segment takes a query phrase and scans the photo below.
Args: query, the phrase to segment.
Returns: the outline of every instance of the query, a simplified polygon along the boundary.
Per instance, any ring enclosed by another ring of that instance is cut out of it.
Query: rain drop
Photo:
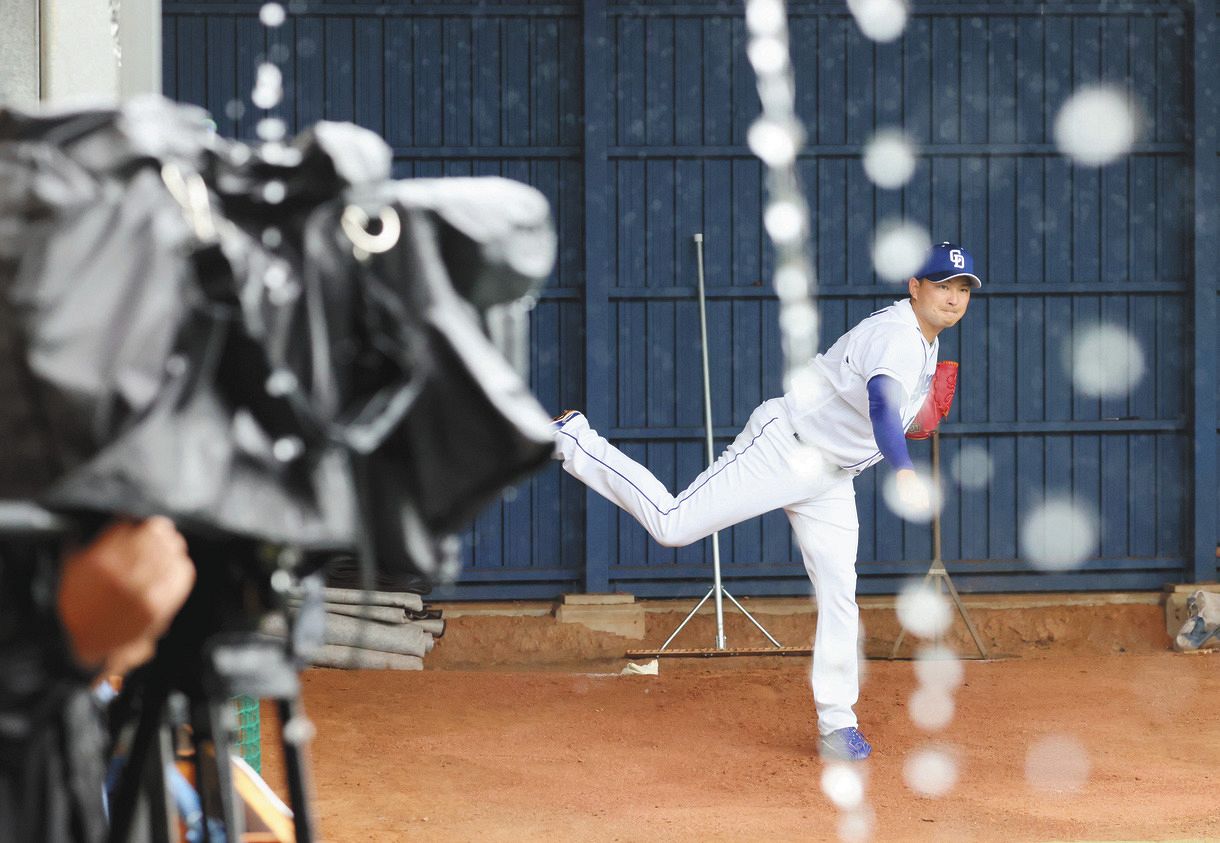
[[[1080,88],[1072,94],[1060,109],[1054,124],[1054,136],[1059,149],[1078,164],[1096,167],[1111,163],[1129,152],[1135,140],[1136,130],[1135,110],[1130,99],[1122,90],[1109,86],[1091,85]]]
[[[843,814],[840,818],[838,826],[839,839],[844,843],[864,843],[872,838],[874,823],[873,813],[867,807]]]
[[[757,36],[776,35],[783,31],[786,21],[785,7],[782,0],[748,0],[746,7],[746,23],[751,33]]]
[[[800,144],[799,127],[792,125],[787,125],[762,117],[755,121],[748,130],[747,141],[750,148],[768,167],[777,167],[790,165],[795,159]]]
[[[809,290],[809,276],[803,267],[793,264],[785,264],[776,271],[774,279],[774,284],[778,297],[782,300],[796,298],[805,296]]]
[[[265,202],[269,204],[279,204],[286,198],[286,188],[283,182],[277,180],[273,180],[266,183],[262,190],[262,196]]]
[[[1069,735],[1053,734],[1044,737],[1032,744],[1026,754],[1025,773],[1028,784],[1037,790],[1064,793],[1072,793],[1080,790],[1088,779],[1091,765],[1087,750],[1079,740]]]
[[[897,597],[896,606],[897,615],[901,624],[909,633],[926,638],[932,638],[942,634],[948,629],[952,619],[949,603],[940,592],[922,583],[912,582],[904,586]]]
[[[1092,513],[1077,502],[1066,499],[1052,499],[1033,510],[1023,524],[1020,533],[1022,554],[1035,568],[1046,571],[1065,571],[1079,568],[1096,550],[1099,537],[1097,522]]]
[[[955,704],[952,696],[945,689],[928,686],[919,687],[911,696],[908,705],[908,712],[912,723],[924,731],[933,732],[942,730],[952,722],[955,710]]]
[[[862,162],[866,174],[871,181],[879,187],[887,189],[898,189],[907,183],[913,175],[916,165],[916,155],[913,143],[905,133],[899,130],[888,129],[877,132],[864,146]]]
[[[779,318],[781,329],[787,334],[805,335],[809,333],[815,329],[817,322],[817,315],[813,307],[807,304],[793,304],[783,308]]]
[[[989,485],[994,474],[993,460],[986,448],[975,445],[963,445],[951,462],[950,474],[963,489],[978,490],[984,489]]]
[[[799,238],[804,230],[805,222],[805,215],[801,207],[795,202],[791,200],[778,200],[769,205],[764,214],[764,226],[774,242],[778,244],[787,244]]]
[[[943,646],[925,646],[917,649],[915,654],[914,671],[919,682],[925,687],[939,689],[949,693],[962,683],[964,676],[962,663],[951,649]]]
[[[903,33],[908,19],[908,11],[904,0],[848,0],[847,5],[862,33],[870,40],[883,43],[895,40]]]
[[[954,788],[958,777],[958,765],[952,755],[943,749],[925,748],[917,751],[908,757],[904,765],[904,780],[911,789],[921,795],[936,798],[946,795]]]
[[[1093,397],[1119,397],[1129,394],[1145,373],[1144,356],[1139,344],[1125,329],[1113,324],[1103,324],[1079,331],[1072,344],[1069,365],[1075,387],[1082,394]]]
[[[276,118],[264,118],[257,123],[256,132],[259,138],[265,141],[272,142],[280,141],[284,136],[286,132],[286,124],[282,119]]]
[[[864,781],[859,767],[849,763],[840,762],[827,764],[823,770],[821,778],[822,791],[837,808],[844,811],[854,810],[862,804],[864,795]]]
[[[787,66],[789,59],[787,44],[778,37],[770,36],[765,36],[752,39],[747,48],[747,55],[756,73],[764,76],[776,74],[783,70]]]
[[[286,19],[286,12],[283,6],[277,2],[270,2],[264,4],[261,8],[259,14],[260,23],[269,28],[274,28],[283,24]]]
[[[874,267],[879,277],[886,281],[897,282],[905,281],[914,275],[923,265],[932,246],[927,230],[917,224],[905,221],[897,222],[890,221],[879,225],[873,245],[872,256]]]

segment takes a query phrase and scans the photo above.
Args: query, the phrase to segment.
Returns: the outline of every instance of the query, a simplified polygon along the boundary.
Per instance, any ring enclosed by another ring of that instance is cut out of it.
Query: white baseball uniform
[[[882,373],[903,386],[902,423],[907,428],[927,397],[937,362],[938,342],[924,339],[909,300],[902,300],[864,319],[803,369],[798,388],[758,406],[735,441],[677,497],[645,468],[621,452],[589,426],[584,416],[575,416],[556,431],[556,453],[566,471],[629,513],[663,546],[679,547],[776,508],[788,515],[814,589],[818,610],[812,674],[813,693],[822,735],[858,724],[853,709],[859,694],[858,655],[858,608],[855,595],[858,528],[853,477],[882,458],[871,429],[867,380]]]

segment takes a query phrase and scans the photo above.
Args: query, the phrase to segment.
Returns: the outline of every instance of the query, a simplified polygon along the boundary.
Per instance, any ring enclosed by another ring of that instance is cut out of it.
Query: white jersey
[[[904,299],[869,316],[843,335],[831,348],[812,359],[798,381],[799,385],[783,397],[799,439],[818,446],[832,463],[855,475],[883,459],[874,437],[869,414],[868,380],[877,375],[889,375],[903,387],[900,409],[903,429],[908,429],[923,405],[930,390],[937,363],[938,338],[929,343],[922,334],[909,299]]]

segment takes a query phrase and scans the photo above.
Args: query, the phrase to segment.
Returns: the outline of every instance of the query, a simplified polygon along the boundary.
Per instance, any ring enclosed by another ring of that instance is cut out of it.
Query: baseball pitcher
[[[927,511],[930,493],[915,472],[904,437],[928,399],[937,373],[939,334],[963,318],[973,290],[982,286],[969,252],[947,241],[933,248],[922,270],[907,282],[909,297],[870,315],[809,362],[797,389],[757,406],[744,429],[718,459],[676,497],[646,469],[602,438],[579,411],[567,411],[554,421],[556,453],[566,471],[629,513],[661,545],[678,548],[763,513],[782,508],[790,519],[817,602],[812,684],[824,757],[862,761],[872,752],[852,709],[859,697],[858,648],[858,608],[855,595],[858,528],[853,478],[867,468],[887,458],[896,470],[897,491],[905,507]]]

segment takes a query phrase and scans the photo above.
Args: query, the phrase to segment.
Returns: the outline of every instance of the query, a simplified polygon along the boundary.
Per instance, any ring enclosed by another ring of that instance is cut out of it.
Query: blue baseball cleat
[[[827,735],[822,736],[820,742],[820,754],[825,758],[847,761],[861,761],[869,757],[872,751],[872,747],[857,727],[847,727],[835,731]]]

